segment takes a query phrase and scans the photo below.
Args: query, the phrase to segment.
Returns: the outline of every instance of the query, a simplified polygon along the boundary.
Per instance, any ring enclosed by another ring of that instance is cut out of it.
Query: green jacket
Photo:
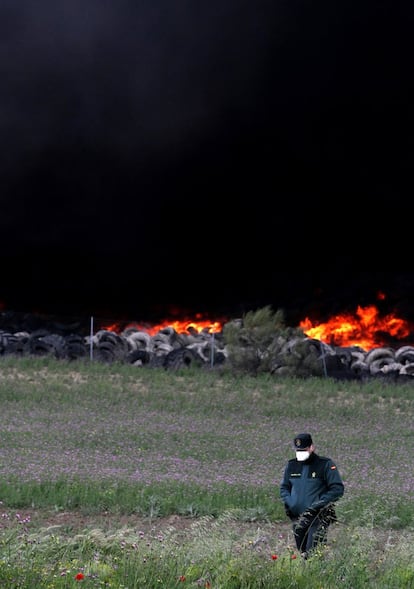
[[[285,505],[286,511],[290,517],[296,518],[306,510],[310,508],[315,509],[320,509],[342,497],[344,493],[344,486],[342,479],[334,462],[329,458],[321,457],[313,452],[307,461],[300,462],[295,458],[290,460],[286,465],[283,478],[280,486],[280,496]]]

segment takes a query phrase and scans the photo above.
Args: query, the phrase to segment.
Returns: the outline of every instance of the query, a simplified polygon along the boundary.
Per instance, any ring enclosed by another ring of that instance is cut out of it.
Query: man
[[[311,551],[321,544],[326,542],[327,529],[332,522],[337,521],[333,503],[344,495],[344,484],[335,463],[329,458],[320,456],[316,454],[312,438],[309,433],[301,433],[294,438],[294,445],[297,457],[289,460],[285,468],[283,477],[280,487],[280,496],[284,504],[286,513],[292,522],[295,541],[297,548],[305,559],[309,556]]]

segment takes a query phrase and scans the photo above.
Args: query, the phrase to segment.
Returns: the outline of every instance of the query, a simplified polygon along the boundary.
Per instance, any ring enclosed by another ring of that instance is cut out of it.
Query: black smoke
[[[385,275],[409,269],[412,130],[409,51],[410,15],[392,6],[362,4],[245,2],[158,2],[50,0],[39,3],[3,0],[0,10],[2,88],[0,118],[2,132],[0,233],[2,237],[0,300],[7,308],[69,313],[92,312],[133,315],[166,314],[173,308],[239,313],[264,304],[286,307],[294,318],[311,308],[317,313],[373,298],[386,281]],[[400,296],[406,311],[408,292],[395,277],[387,290]]]

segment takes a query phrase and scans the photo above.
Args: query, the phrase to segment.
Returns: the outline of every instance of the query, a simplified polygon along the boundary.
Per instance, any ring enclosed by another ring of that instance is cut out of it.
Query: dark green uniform
[[[335,464],[330,458],[321,457],[313,452],[306,461],[299,462],[296,458],[288,461],[280,487],[280,496],[285,506],[286,512],[293,522],[293,526],[297,547],[302,553],[306,554],[326,537],[326,530],[329,524],[336,519],[332,503],[342,497],[344,493],[344,487],[341,477]]]

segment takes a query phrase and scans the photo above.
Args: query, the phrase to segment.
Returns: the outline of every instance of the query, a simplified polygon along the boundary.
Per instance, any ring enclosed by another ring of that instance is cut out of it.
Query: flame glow
[[[354,313],[346,312],[333,316],[323,323],[314,322],[308,317],[301,321],[299,325],[300,329],[309,337],[323,341],[327,344],[340,347],[357,346],[365,350],[369,350],[376,347],[402,345],[414,345],[414,324],[391,313],[381,316],[378,309],[374,304],[364,307],[358,306]],[[173,328],[177,333],[184,334],[204,333],[208,334],[221,333],[225,324],[230,319],[222,318],[213,320],[207,319],[200,313],[196,313],[194,317],[178,319],[166,319],[154,324],[131,322],[119,322],[100,320],[99,329],[121,333],[127,329],[134,329],[145,332],[152,336],[167,328]],[[380,291],[377,295],[378,301],[385,301],[386,295]],[[3,311],[5,307],[4,303],[0,301],[0,311]]]
[[[381,317],[377,308],[372,305],[365,307],[358,306],[355,315],[349,313],[333,316],[325,323],[315,324],[308,318],[300,322],[300,327],[308,336],[336,346],[358,346],[366,350],[389,344],[390,338],[397,340],[403,340],[411,334],[411,328],[408,322],[391,314]]]
[[[414,328],[409,322],[391,313],[382,317],[376,305],[371,305],[364,307],[358,306],[355,313],[344,313],[330,317],[325,323],[316,323],[307,317],[301,321],[299,326],[308,337],[317,339],[338,347],[357,346],[365,350],[398,343],[407,343],[405,339],[414,333]],[[130,322],[123,328],[117,323],[101,326],[102,329],[119,333],[127,329],[135,329],[146,332],[152,336],[169,327],[173,328],[178,333],[204,332],[212,334],[221,332],[226,319],[212,321],[196,314],[194,318],[166,320],[152,325]],[[383,300],[386,295],[378,295],[379,300]]]
[[[132,322],[127,325],[124,329],[130,329],[134,328],[140,331],[146,332],[151,336],[155,335],[165,328],[170,327],[174,329],[178,333],[188,333],[194,330],[198,332],[217,333],[222,332],[223,323],[220,321],[211,321],[197,317],[193,320],[188,319],[182,320],[165,320],[157,324],[153,325],[140,324]],[[119,324],[111,324],[103,328],[109,331],[113,331],[119,333],[121,330]]]

